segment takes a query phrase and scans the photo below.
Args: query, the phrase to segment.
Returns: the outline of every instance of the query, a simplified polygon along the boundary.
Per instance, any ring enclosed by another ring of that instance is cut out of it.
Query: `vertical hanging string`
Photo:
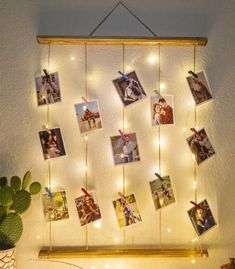
[[[161,126],[159,123],[158,128],[158,157],[159,173],[161,176]],[[158,50],[158,86],[157,84],[158,88],[159,95],[161,95],[160,82],[161,84],[161,60],[160,56],[161,52],[160,49],[160,45],[159,43]],[[162,249],[162,211],[160,207],[159,212],[159,229],[160,249]]]
[[[50,191],[52,191],[51,173],[51,167],[50,158],[48,161],[48,186]],[[50,252],[52,249],[52,223],[50,220],[49,225],[49,244]],[[50,106],[51,105],[47,104],[46,117],[46,125],[49,126],[50,124]],[[47,61],[48,61],[47,66],[48,74],[50,71],[50,64],[51,50],[51,46],[49,42],[48,49],[48,57]]]
[[[195,195],[194,199],[196,204],[197,204],[197,165],[195,160],[194,162],[194,182],[195,190],[194,197]],[[196,70],[196,47],[194,44],[193,57],[193,71],[195,74]],[[194,128],[196,128],[197,124],[197,112],[196,103],[194,106]]]
[[[85,137],[85,185],[86,191],[88,188],[88,135],[86,132]],[[85,97],[87,101],[88,95],[88,72],[87,55],[87,43],[85,43],[85,77]],[[86,224],[85,231],[85,247],[88,252],[88,227]]]
[[[122,190],[124,197],[126,194],[126,187],[125,189],[126,184],[125,167],[125,163],[123,163],[122,168],[123,187],[123,192]],[[123,43],[122,48],[122,71],[125,75],[125,46]],[[122,125],[123,123],[122,130],[125,135],[125,108],[123,105],[122,118]],[[126,240],[125,227],[123,230],[123,243],[125,247]]]

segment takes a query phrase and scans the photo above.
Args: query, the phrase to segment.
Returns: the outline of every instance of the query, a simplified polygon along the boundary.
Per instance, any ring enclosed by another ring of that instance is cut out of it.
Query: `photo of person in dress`
[[[124,196],[122,194],[122,197],[114,201],[113,200],[113,204],[118,222],[119,227],[121,228],[125,227],[138,223],[142,221],[137,205],[136,200],[134,194],[130,194],[132,195]]]
[[[46,193],[42,194],[43,210],[46,221],[55,221],[59,220],[68,219],[69,217],[68,207],[67,205],[66,192],[64,191],[60,191],[56,192],[52,192],[50,196],[48,193]]]
[[[98,101],[97,100],[93,100],[86,103],[81,103],[75,104],[75,108],[77,119],[81,133],[85,133],[91,131],[99,129],[102,129],[102,123],[101,116],[99,108]]]
[[[158,178],[154,180],[149,182],[153,200],[156,211],[157,210],[161,208],[171,204],[175,202],[175,199],[172,186],[171,183],[170,177],[168,176],[163,176],[165,177]]]
[[[206,133],[205,129],[201,129],[187,139],[188,144],[193,154],[198,165],[215,154],[215,152]]]
[[[88,194],[90,195],[84,195],[79,197],[75,199],[75,202],[79,218],[81,226],[83,226],[98,220],[101,219],[101,214],[99,206],[94,192],[92,192]]]
[[[188,214],[195,230],[199,237],[201,235],[216,225],[216,223],[213,216],[208,203],[207,200],[204,200],[197,205],[199,206],[195,206],[188,211]]]
[[[133,162],[140,161],[139,151],[137,141],[136,134],[134,133],[129,133],[131,134],[126,134],[123,136],[115,136],[111,137],[111,141],[113,152],[113,156],[115,165],[121,164],[124,163],[129,163]]]
[[[61,97],[59,81],[58,72],[54,72],[56,73],[52,73],[47,76],[40,76],[35,78],[36,89],[37,99],[38,106],[56,103],[61,101]]]
[[[151,110],[152,126],[161,125],[174,124],[174,119],[173,100],[173,96],[171,95],[166,95],[162,96],[151,96]]]
[[[194,75],[190,76],[186,78],[190,89],[193,97],[196,104],[197,105],[201,104],[207,101],[212,99],[212,96],[210,88],[203,71],[202,71],[200,72],[199,72]]]
[[[114,85],[124,105],[125,106],[129,105],[146,97],[147,96],[143,88],[140,83],[135,71],[134,71],[127,74],[127,78],[122,77],[116,78],[118,79],[113,80]]]
[[[66,155],[66,154],[61,133],[60,128],[53,128],[55,129],[50,129],[44,130],[39,132],[39,136],[42,148],[43,153],[45,160],[48,159],[59,157]]]

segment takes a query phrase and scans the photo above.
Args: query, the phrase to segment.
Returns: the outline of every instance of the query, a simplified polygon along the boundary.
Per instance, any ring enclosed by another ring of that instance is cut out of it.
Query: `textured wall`
[[[200,240],[203,246],[208,247],[210,258],[198,261],[193,266],[189,260],[132,261],[109,261],[111,268],[191,268],[217,268],[235,253],[234,227],[235,223],[234,192],[235,183],[233,174],[234,156],[233,132],[234,128],[234,83],[235,53],[234,16],[235,6],[234,1],[202,1],[182,0],[168,1],[135,0],[126,2],[158,35],[208,36],[209,40],[207,47],[198,49],[197,68],[206,70],[215,99],[214,102],[203,105],[198,110],[198,126],[206,128],[217,154],[198,168],[199,186],[198,192],[199,200],[207,198],[217,221],[217,227],[202,236]],[[7,1],[1,0],[0,5],[0,78],[0,112],[1,133],[0,140],[1,150],[0,175],[10,175],[14,174],[21,175],[27,170],[31,170],[35,178],[46,185],[47,165],[42,156],[38,133],[45,121],[46,108],[36,106],[34,76],[40,74],[42,68],[47,67],[47,47],[39,46],[35,38],[37,34],[88,34],[114,2],[105,0],[97,1],[35,1]],[[103,217],[101,230],[97,230],[93,225],[89,225],[89,241],[90,245],[115,244],[115,238],[119,237],[122,241],[123,231],[118,228],[111,202],[120,188],[121,166],[114,167],[109,136],[117,134],[117,130],[122,126],[122,105],[111,82],[122,65],[122,52],[120,47],[88,47],[88,73],[94,77],[89,83],[89,99],[99,99],[103,121],[104,129],[89,135],[89,187],[96,190]],[[175,96],[175,125],[162,127],[162,135],[166,142],[162,150],[162,161],[163,173],[171,175],[177,202],[162,211],[162,235],[164,244],[177,247],[184,246],[192,246],[191,240],[195,233],[186,213],[190,206],[189,201],[193,199],[193,163],[185,139],[189,133],[182,133],[182,127],[191,128],[193,121],[193,108],[187,105],[191,98],[185,77],[193,62],[193,48],[171,48],[163,47],[162,52],[162,73],[168,83],[165,92]],[[68,156],[52,160],[52,180],[55,188],[63,188],[67,191],[70,216],[69,220],[52,223],[53,245],[85,245],[85,229],[80,227],[73,199],[81,194],[80,189],[84,184],[84,174],[83,167],[85,155],[84,139],[79,133],[73,105],[81,100],[84,93],[84,48],[77,46],[51,47],[51,68],[59,72],[62,91],[62,103],[50,106],[50,125],[61,127]],[[127,193],[132,192],[136,194],[138,204],[144,223],[126,229],[126,244],[159,244],[159,213],[155,212],[151,198],[148,184],[157,168],[157,148],[154,144],[157,138],[157,128],[150,128],[150,100],[146,99],[126,109],[127,131],[137,133],[142,162],[127,165]],[[42,210],[41,197],[36,197],[30,211],[24,215],[24,234],[18,245],[18,268],[58,268],[55,264],[34,261],[41,246],[48,245],[48,225],[44,220]],[[157,79],[157,69],[146,61],[149,54],[158,52],[156,48],[132,47],[126,49],[126,63],[135,69],[148,95],[153,94]],[[148,33],[123,11],[119,9],[97,34],[104,35],[143,35]],[[107,261],[92,261],[84,260],[73,262],[90,269],[93,264],[98,268],[103,268]],[[168,227],[173,231],[170,233],[165,232]],[[70,61],[71,56],[75,56],[75,61]],[[61,264],[59,268],[70,268]]]

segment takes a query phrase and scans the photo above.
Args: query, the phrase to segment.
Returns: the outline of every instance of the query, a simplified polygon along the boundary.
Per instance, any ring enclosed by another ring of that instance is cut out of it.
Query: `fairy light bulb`
[[[93,77],[92,76],[88,76],[88,80],[91,81],[93,80]]]
[[[94,221],[94,226],[96,229],[100,229],[102,226],[100,221],[96,221],[95,223]]]
[[[83,109],[84,111],[88,108],[87,107],[86,105],[83,105]]]
[[[105,264],[105,268],[107,269],[111,267],[110,266],[109,264]]]
[[[195,237],[193,237],[191,241],[193,242],[193,243],[197,241],[197,238]]]
[[[92,264],[91,269],[95,269],[95,265],[94,267]]]
[[[167,232],[170,233],[171,232],[171,228],[167,228]]]
[[[192,264],[195,264],[196,262],[195,258],[194,260],[193,258],[191,261]]]
[[[115,237],[114,241],[117,243],[120,242],[120,238],[116,237]]]
[[[121,152],[120,156],[123,160],[124,157],[124,154],[122,153]]]
[[[196,160],[196,158],[194,154],[192,154],[192,158],[195,162]]]
[[[84,167],[85,172],[86,170],[87,172],[87,168],[88,169],[86,165]]]
[[[166,83],[164,82],[160,82],[160,89],[161,91],[165,89],[166,89]]]
[[[186,132],[186,128],[185,127],[181,129],[183,130],[181,131]]]
[[[151,54],[147,57],[147,61],[151,64],[153,65],[154,64],[157,62],[157,56],[155,54]]]
[[[129,71],[131,70],[131,66],[126,66],[126,70]]]
[[[197,182],[195,181],[193,181],[193,189],[197,189]]]
[[[88,141],[88,137],[89,136],[85,135],[85,141]]]
[[[75,61],[75,57],[73,56],[71,56],[70,59],[71,61]]]

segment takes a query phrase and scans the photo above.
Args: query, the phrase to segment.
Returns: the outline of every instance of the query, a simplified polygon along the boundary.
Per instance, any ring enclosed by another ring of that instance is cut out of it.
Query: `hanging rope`
[[[194,200],[197,205],[197,165],[195,160],[194,162],[194,178],[195,190],[194,197],[195,195]],[[194,74],[196,71],[196,46],[194,46],[193,55],[193,66]],[[195,104],[194,106],[194,128],[196,128],[197,124],[197,109]]]
[[[86,132],[85,137],[85,185],[86,191],[88,188],[88,135]],[[85,63],[85,68],[84,72],[85,76],[85,95],[86,101],[88,98],[88,67],[87,60],[88,62],[87,51],[87,44],[85,43]],[[88,252],[89,245],[88,247],[88,227],[86,224],[85,231],[85,247]]]
[[[148,26],[135,14],[122,2],[120,0],[108,13],[100,22],[90,33],[89,36],[92,36],[101,26],[110,16],[121,4],[129,13],[130,14],[141,24],[154,36],[157,36],[157,34]]]
[[[158,128],[158,159],[159,173],[161,176],[161,126],[159,123]],[[157,84],[158,88],[159,95],[161,95],[160,82],[161,84],[161,53],[160,44],[158,47],[158,86]],[[162,210],[160,207],[159,212],[159,235],[160,249],[162,249]]]

